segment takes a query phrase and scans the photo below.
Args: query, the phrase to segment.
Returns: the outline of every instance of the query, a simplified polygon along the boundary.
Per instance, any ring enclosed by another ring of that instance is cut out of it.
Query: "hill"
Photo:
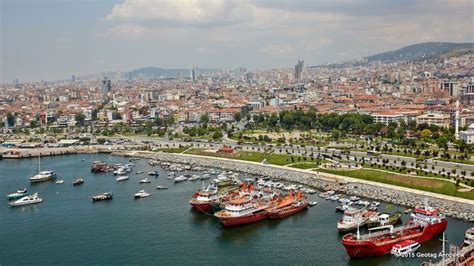
[[[394,51],[390,51],[366,57],[365,58],[368,62],[375,61],[391,62],[398,61],[407,61],[414,60],[431,57],[439,54],[448,52],[452,50],[459,49],[474,48],[474,43],[459,43],[437,42],[426,42],[407,46]]]

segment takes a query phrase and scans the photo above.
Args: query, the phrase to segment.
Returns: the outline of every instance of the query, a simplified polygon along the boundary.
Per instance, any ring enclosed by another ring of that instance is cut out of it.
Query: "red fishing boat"
[[[342,242],[350,258],[356,258],[376,256],[389,254],[393,246],[405,240],[412,240],[420,243],[424,242],[445,231],[447,225],[447,221],[444,215],[439,213],[436,209],[432,208],[425,204],[425,206],[420,208],[416,208],[412,214],[412,217],[403,227],[395,228],[391,225],[369,229],[369,231],[384,229],[386,230],[373,233],[371,232],[365,235],[355,234],[351,233],[344,236]]]
[[[267,210],[269,214],[269,219],[282,219],[297,213],[307,208],[309,204],[305,199],[301,191],[296,193],[295,197],[291,191],[286,197],[284,197],[278,201],[276,206]]]
[[[258,199],[254,199],[250,196],[244,196],[244,197],[231,201],[227,205],[226,203],[225,209],[215,213],[215,217],[219,218],[225,227],[231,227],[243,225],[259,221],[267,218],[268,214],[266,210],[268,208],[268,204],[264,201]]]
[[[217,196],[215,191],[197,191],[193,196],[189,202],[193,207],[202,212],[207,213],[211,212],[212,210],[212,206],[211,204],[212,200],[216,198]]]

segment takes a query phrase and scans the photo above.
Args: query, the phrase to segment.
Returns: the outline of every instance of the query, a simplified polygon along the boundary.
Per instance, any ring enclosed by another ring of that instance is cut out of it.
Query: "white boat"
[[[127,170],[124,168],[122,167],[118,169],[113,172],[114,175],[123,175],[127,174]]]
[[[210,174],[205,174],[201,176],[200,179],[202,180],[209,179],[210,178]]]
[[[138,182],[141,183],[151,183],[151,180],[147,178],[143,179],[142,179]]]
[[[356,196],[353,196],[351,197],[350,198],[351,201],[356,201],[360,200],[360,198]]]
[[[41,163],[40,154],[38,157],[38,174],[29,178],[31,182],[31,183],[35,183],[40,182],[47,181],[51,180],[55,178],[56,174],[52,171],[45,170],[41,171]]]
[[[420,245],[419,243],[413,240],[404,240],[394,245],[391,250],[391,254],[397,257],[407,256],[407,255],[412,253],[419,249]]]
[[[180,176],[175,178],[174,181],[175,182],[182,182],[188,180],[186,179],[188,178],[183,175]]]
[[[28,189],[25,188],[17,190],[17,192],[11,193],[7,195],[7,198],[10,200],[17,199],[23,197],[27,195],[27,190]]]
[[[158,185],[156,188],[160,190],[163,190],[168,188],[166,186]]]
[[[158,175],[159,177],[159,173],[155,171],[150,171],[148,174],[148,175],[157,177]]]
[[[116,179],[117,182],[128,180],[129,178],[129,177],[125,175],[123,176],[118,176]]]
[[[62,184],[66,181],[62,180],[58,180],[54,183],[58,184]]]
[[[464,246],[465,245],[466,246],[474,245],[474,227],[470,228],[465,232]]]
[[[317,201],[313,201],[309,202],[310,207],[312,207],[317,205]]]
[[[141,171],[137,171],[136,174],[143,174],[145,172]]]
[[[34,193],[34,194],[26,196],[23,197],[15,201],[10,203],[10,206],[14,207],[19,206],[21,206],[33,204],[40,203],[42,202],[42,199],[38,197],[38,193]]]
[[[134,198],[136,199],[143,198],[150,196],[150,194],[146,192],[144,191],[146,190],[140,190],[140,191],[134,194]]]

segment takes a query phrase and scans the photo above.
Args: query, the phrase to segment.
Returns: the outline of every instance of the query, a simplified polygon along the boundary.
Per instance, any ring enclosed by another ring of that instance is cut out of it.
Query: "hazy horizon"
[[[2,0],[1,5],[1,48],[0,83],[8,83],[17,78],[21,81],[55,80],[109,71],[129,71],[141,67],[190,68],[197,66],[206,68],[229,69],[240,66],[255,69],[293,66],[300,58],[308,65],[353,59],[397,49],[408,45],[425,42],[473,42],[473,2],[464,0],[446,1],[407,0],[397,1],[364,0],[356,2],[348,0],[329,1],[289,0],[274,0],[236,1],[214,0],[204,1],[182,0],[69,1],[49,0],[42,1],[24,0]]]

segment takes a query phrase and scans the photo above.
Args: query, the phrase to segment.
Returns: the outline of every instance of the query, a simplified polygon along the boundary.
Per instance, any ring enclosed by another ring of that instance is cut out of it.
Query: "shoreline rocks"
[[[315,188],[319,190],[334,190],[340,193],[351,195],[355,195],[366,198],[387,202],[412,208],[416,206],[423,205],[426,196],[430,205],[437,208],[448,216],[469,221],[474,221],[474,203],[461,199],[455,201],[448,199],[442,195],[431,195],[432,193],[421,191],[414,192],[410,189],[396,187],[363,180],[353,179],[348,179],[334,175],[284,167],[259,163],[226,159],[200,156],[168,153],[142,152],[133,152],[122,151],[113,153],[115,155],[139,157],[174,163],[195,165],[203,167],[216,168],[237,171],[252,175],[268,176],[269,177],[307,185]]]

